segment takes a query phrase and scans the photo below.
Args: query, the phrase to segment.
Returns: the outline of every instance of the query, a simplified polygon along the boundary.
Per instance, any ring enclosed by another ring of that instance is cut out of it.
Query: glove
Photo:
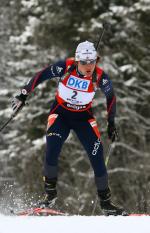
[[[14,97],[11,103],[12,103],[12,108],[14,113],[15,111],[15,113],[19,111],[19,109],[23,107],[25,104],[25,103],[27,96],[26,94],[21,93],[21,94]]]
[[[118,137],[118,134],[114,121],[112,122],[108,122],[107,131],[109,140],[110,138],[113,143],[117,138],[118,140],[119,135]]]

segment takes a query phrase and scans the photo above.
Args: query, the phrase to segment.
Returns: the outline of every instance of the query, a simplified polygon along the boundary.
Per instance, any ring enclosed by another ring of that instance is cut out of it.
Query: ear
[[[100,62],[101,57],[100,56],[99,54],[97,57],[96,63]]]

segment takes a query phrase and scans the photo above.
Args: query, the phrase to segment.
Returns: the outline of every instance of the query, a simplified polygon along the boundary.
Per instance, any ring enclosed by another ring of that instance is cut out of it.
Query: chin
[[[86,76],[91,76],[92,74],[92,72],[86,72]]]

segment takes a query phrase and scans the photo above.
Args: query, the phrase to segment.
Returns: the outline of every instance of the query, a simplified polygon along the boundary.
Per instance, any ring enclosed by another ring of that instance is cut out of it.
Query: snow
[[[9,66],[15,67],[16,69],[16,71],[23,70],[25,70],[26,67],[32,66],[36,64],[37,62],[35,60],[27,59],[23,59],[20,61],[10,61],[6,64]]]
[[[128,65],[124,65],[120,67],[119,68],[121,72],[126,72],[127,71],[131,73],[136,72],[137,68],[136,66],[133,66],[133,64],[126,64]]]
[[[139,10],[147,12],[149,9],[150,11],[150,1],[148,0],[140,0],[140,1],[134,4],[133,7],[137,10]]]
[[[29,0],[31,1],[22,0],[21,3],[23,6],[29,9],[32,7],[34,7],[38,6],[38,1],[36,0]]]
[[[134,217],[136,216],[124,217],[114,217],[94,216],[90,217],[86,216],[60,216],[38,217],[10,217],[0,215],[0,233],[32,233],[34,232],[39,233],[43,232],[68,233],[93,233],[91,232],[97,233],[101,233],[99,232],[106,233],[150,233],[150,217],[148,216]]]
[[[10,108],[6,108],[5,110],[1,110],[0,112],[0,116],[8,116],[6,117],[11,116],[12,112],[12,109]]]
[[[0,95],[3,95],[4,96],[8,94],[10,92],[6,89],[2,89],[4,90],[0,90]]]
[[[119,16],[123,16],[127,14],[128,10],[128,8],[123,6],[110,6],[110,9],[113,13],[118,15]]]
[[[32,141],[32,143],[33,145],[39,148],[41,148],[41,145],[42,147],[45,143],[45,136],[43,137]]]
[[[137,81],[136,77],[132,77],[132,78],[124,82],[124,85],[129,86],[131,86],[134,82],[135,84],[136,79]]]
[[[34,32],[35,29],[38,24],[39,24],[40,20],[33,16],[28,16],[28,24],[25,28],[25,29],[21,35],[19,36],[10,36],[10,40],[9,41],[10,43],[14,43],[18,44],[18,43],[22,44],[22,45],[27,43],[29,38],[33,36]]]
[[[91,31],[98,28],[102,28],[103,27],[101,22],[99,22],[94,18],[92,18],[91,21],[92,25],[90,29]]]

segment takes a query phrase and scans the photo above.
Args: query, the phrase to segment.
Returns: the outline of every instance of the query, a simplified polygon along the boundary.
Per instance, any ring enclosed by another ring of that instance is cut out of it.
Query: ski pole
[[[112,136],[112,140],[111,138],[112,141],[109,146],[108,149],[105,160],[105,164],[107,168],[108,164],[108,162],[110,158],[111,153],[112,155],[112,151],[114,148],[114,144],[115,140],[118,140],[119,136],[118,138],[118,134],[116,130],[115,130]]]
[[[110,26],[107,22],[103,22],[103,28],[98,40],[96,46],[95,45],[96,51],[97,51],[102,40],[105,30],[108,30],[106,29],[110,28]]]
[[[15,111],[14,112],[11,116],[0,129],[0,132],[9,124],[18,113],[18,112],[24,107],[25,103],[22,103],[19,108]]]
[[[0,128],[0,133],[9,123],[10,122],[11,122],[14,117],[13,115],[6,121],[8,122],[4,122],[6,123]]]
[[[102,40],[105,30],[107,30],[110,26],[107,22],[103,22],[103,27],[101,33],[100,32],[99,38],[95,46],[96,50],[97,52],[98,50],[98,49]],[[97,82],[97,78],[96,71],[95,69],[94,72],[92,76],[92,82],[95,83]]]
[[[108,148],[105,160],[106,169],[107,168],[109,159],[110,159],[110,156],[112,152],[113,147],[113,143],[111,143]],[[94,205],[91,215],[94,215],[96,208],[98,200],[98,199],[97,195],[94,202]]]
[[[111,155],[114,148],[114,143],[116,138],[118,141],[119,136],[118,138],[118,134],[117,131],[115,131],[112,136],[112,140],[111,138],[112,141],[109,145],[106,155],[105,161],[106,169],[108,166],[108,162],[110,158],[110,154]],[[97,205],[98,199],[98,197],[96,197],[94,204],[94,206],[91,214],[92,216],[95,212],[95,210]]]

